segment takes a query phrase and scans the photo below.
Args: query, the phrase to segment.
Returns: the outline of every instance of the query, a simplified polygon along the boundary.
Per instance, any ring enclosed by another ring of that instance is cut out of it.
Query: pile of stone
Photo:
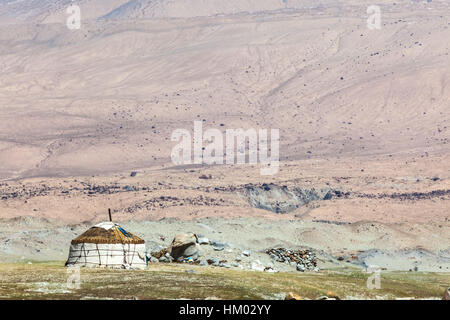
[[[312,251],[307,249],[303,250],[293,250],[282,248],[274,248],[264,251],[270,256],[272,260],[288,264],[295,266],[298,271],[303,272],[307,270],[319,271],[317,264],[317,257]]]
[[[277,248],[269,249],[264,252],[270,256],[270,260],[265,256],[254,255],[250,250],[244,250],[236,248],[226,242],[209,239],[203,236],[192,233],[177,234],[170,245],[166,248],[156,245],[153,252],[147,256],[147,260],[151,263],[162,262],[170,263],[172,262],[197,264],[203,266],[213,266],[227,268],[232,268],[245,269],[264,272],[278,272],[278,270],[288,270],[292,267],[301,272],[309,270],[318,271],[316,255],[310,250],[293,250],[282,248]],[[286,264],[288,266],[279,266],[276,268],[275,262]]]

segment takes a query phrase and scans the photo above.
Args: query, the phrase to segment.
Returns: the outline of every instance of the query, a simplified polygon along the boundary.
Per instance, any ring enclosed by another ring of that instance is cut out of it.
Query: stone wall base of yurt
[[[146,256],[146,251],[145,244],[105,244],[83,243],[79,243],[77,244],[71,244],[70,248],[69,257],[66,263],[66,267],[93,267],[98,268],[100,267],[122,269],[147,269]]]

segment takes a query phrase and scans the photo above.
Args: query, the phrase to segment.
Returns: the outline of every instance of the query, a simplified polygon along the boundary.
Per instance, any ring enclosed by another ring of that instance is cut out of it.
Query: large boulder
[[[188,258],[190,258],[197,261],[199,252],[199,247],[197,243],[198,239],[196,234],[191,233],[186,233],[184,234],[180,234],[176,235],[171,244],[168,248],[168,251],[170,254],[177,262],[181,262]]]

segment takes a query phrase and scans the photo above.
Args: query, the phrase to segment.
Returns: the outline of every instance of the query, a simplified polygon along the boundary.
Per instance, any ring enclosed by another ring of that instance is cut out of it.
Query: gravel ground
[[[131,221],[120,223],[125,229],[145,239],[148,253],[168,247],[176,234],[187,232],[193,232],[200,236],[223,244],[223,250],[216,250],[212,244],[200,244],[200,260],[215,259],[229,267],[240,269],[251,269],[253,265],[261,265],[277,271],[289,271],[296,272],[296,265],[274,260],[265,250],[273,248],[300,249],[310,249],[317,257],[317,266],[319,270],[352,266],[360,268],[375,266],[389,270],[450,272],[450,251],[438,247],[431,249],[401,247],[397,244],[405,241],[411,236],[407,234],[402,236],[401,230],[383,226],[383,237],[388,239],[397,238],[389,246],[383,241],[377,243],[373,241],[377,234],[371,231],[357,233],[352,225],[334,225],[329,223],[298,220],[269,221],[262,219],[250,219],[244,218],[234,219],[206,218],[206,219],[183,221],[175,219],[166,219],[159,221]],[[0,257],[3,262],[32,261],[63,261],[67,258],[70,241],[92,225],[84,224],[55,226],[50,220],[29,217],[4,220],[0,228]],[[358,235],[358,241],[352,241],[354,235]],[[331,237],[324,241],[325,234]],[[360,223],[357,230],[362,229]]]

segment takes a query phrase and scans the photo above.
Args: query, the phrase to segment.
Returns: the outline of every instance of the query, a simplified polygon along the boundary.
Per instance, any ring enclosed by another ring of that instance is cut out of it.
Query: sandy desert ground
[[[78,31],[66,27],[68,1],[0,0],[0,219],[0,258],[5,261],[65,260],[70,240],[94,223],[106,219],[107,208],[113,208],[113,218],[151,243],[167,245],[159,236],[170,238],[178,232],[193,231],[257,252],[272,246],[311,247],[331,257],[357,257],[349,263],[359,266],[371,264],[394,270],[450,271],[450,85],[450,3],[446,1],[378,1],[382,14],[381,30],[369,30],[366,26],[368,1],[235,0],[231,1],[79,0],[83,23]],[[273,176],[261,176],[259,165],[174,165],[170,158],[172,148],[171,133],[178,128],[192,131],[194,121],[202,121],[204,128],[280,129],[280,170]]]

